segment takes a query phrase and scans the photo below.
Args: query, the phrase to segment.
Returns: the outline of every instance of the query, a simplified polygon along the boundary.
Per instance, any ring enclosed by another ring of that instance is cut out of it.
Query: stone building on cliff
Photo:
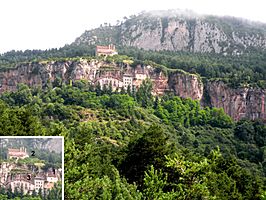
[[[96,46],[96,50],[95,55],[98,56],[112,56],[118,54],[115,48],[115,45],[111,44],[107,46]]]
[[[16,159],[24,159],[29,157],[28,152],[27,154],[26,148],[23,147],[19,149],[8,149],[8,153],[7,155],[9,159],[15,158]]]

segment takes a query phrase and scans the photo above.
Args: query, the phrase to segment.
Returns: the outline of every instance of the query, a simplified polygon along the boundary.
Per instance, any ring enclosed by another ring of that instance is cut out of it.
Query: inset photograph
[[[64,181],[64,139],[62,136],[36,137],[17,137],[19,136],[12,137],[0,136],[0,199],[45,200],[59,200],[63,199],[64,195],[63,193],[64,189],[63,185]]]

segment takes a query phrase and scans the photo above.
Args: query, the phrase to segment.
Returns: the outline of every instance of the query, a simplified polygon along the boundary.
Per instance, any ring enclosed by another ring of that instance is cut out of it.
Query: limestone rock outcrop
[[[223,108],[227,114],[231,116],[235,120],[239,120],[243,118],[254,119],[260,118],[266,120],[266,90],[256,88],[242,88],[234,89],[229,87],[221,81],[207,81],[205,86],[198,75],[191,74],[180,70],[172,70],[165,72],[159,68],[148,65],[144,66],[139,65],[134,67],[124,64],[124,65],[95,60],[78,60],[76,61],[57,61],[37,62],[21,64],[14,69],[10,69],[0,72],[0,93],[7,91],[16,91],[18,83],[23,83],[32,87],[43,86],[50,82],[54,82],[58,77],[68,85],[71,79],[74,83],[77,80],[86,80],[93,84],[108,85],[112,85],[113,89],[121,89],[123,86],[126,90],[129,85],[133,85],[137,89],[141,85],[142,81],[148,78],[153,82],[153,95],[162,95],[167,92],[171,91],[183,98],[190,98],[195,100],[199,100],[203,105],[204,97],[204,93],[208,93],[210,106]]]
[[[185,98],[187,98],[189,97],[194,100],[201,100],[203,95],[203,84],[199,77],[197,75],[185,73],[180,73],[174,72],[176,73],[172,73],[169,77],[169,87],[173,89],[174,93],[178,96]]]
[[[215,107],[223,108],[225,112],[231,116],[235,120],[239,120],[245,118],[251,119],[253,120],[258,118],[266,120],[266,103],[265,105],[266,97],[266,91],[262,89],[246,88],[238,88],[236,89],[230,88],[221,81],[212,81],[207,84],[207,89],[209,94],[210,100],[211,105]]]
[[[148,50],[157,50],[182,51],[206,53],[211,53],[237,55],[257,49],[266,49],[266,25],[261,23],[252,22],[252,23],[246,20],[229,17],[201,16],[190,14],[183,14],[178,11],[171,10],[169,11],[153,11],[141,14],[133,17],[116,26],[100,27],[100,28],[87,31],[75,40],[74,44],[78,45],[83,44],[96,44],[113,43],[117,45],[127,46],[131,46]]]

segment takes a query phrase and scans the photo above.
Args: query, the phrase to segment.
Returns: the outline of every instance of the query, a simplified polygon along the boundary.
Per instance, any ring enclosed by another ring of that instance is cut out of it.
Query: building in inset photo
[[[32,196],[38,196],[43,199],[51,199],[51,194],[54,200],[61,200],[63,196],[63,175],[64,177],[63,168],[64,170],[63,161],[63,137],[59,136],[53,137],[0,137],[0,193],[5,195],[11,191],[14,195],[19,197],[27,195]],[[58,196],[54,198],[54,191]]]

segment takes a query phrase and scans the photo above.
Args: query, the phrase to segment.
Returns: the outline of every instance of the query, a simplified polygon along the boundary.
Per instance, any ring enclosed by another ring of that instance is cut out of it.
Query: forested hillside
[[[236,200],[266,200],[266,25],[232,17],[200,16],[174,10],[145,12],[127,18],[113,26],[106,23],[98,28],[86,31],[71,44],[57,49],[41,50],[12,51],[0,54],[0,136],[64,136],[64,200],[77,200],[99,199],[108,200],[197,200],[201,199]],[[31,200],[52,200],[60,198],[62,187],[59,183],[49,194],[49,198],[45,198],[40,194],[34,194],[32,198],[20,192],[13,193],[0,186],[0,200],[14,199]],[[60,167],[61,156],[59,152],[51,154],[51,150],[37,149],[38,159],[45,160],[49,167]],[[111,56],[96,56],[95,50],[97,45],[114,45],[119,55]],[[0,154],[0,160],[6,159],[7,144]],[[35,148],[34,144],[24,144],[28,148]],[[20,160],[20,165],[27,161]],[[15,148],[21,147],[14,143]]]
[[[0,126],[1,135],[61,135],[65,137],[65,199],[200,199],[204,198],[211,199],[261,199],[265,190],[265,176],[266,170],[265,159],[266,127],[261,121],[240,121],[235,123],[221,109],[213,108],[200,108],[199,102],[188,99],[182,99],[171,94],[158,98],[152,98],[150,81],[145,81],[137,92],[123,91],[118,93],[106,88],[93,87],[87,81],[79,81],[70,85],[53,83],[44,88],[31,89],[24,85],[20,85],[17,92],[6,93],[1,96],[0,113],[1,111]]]

